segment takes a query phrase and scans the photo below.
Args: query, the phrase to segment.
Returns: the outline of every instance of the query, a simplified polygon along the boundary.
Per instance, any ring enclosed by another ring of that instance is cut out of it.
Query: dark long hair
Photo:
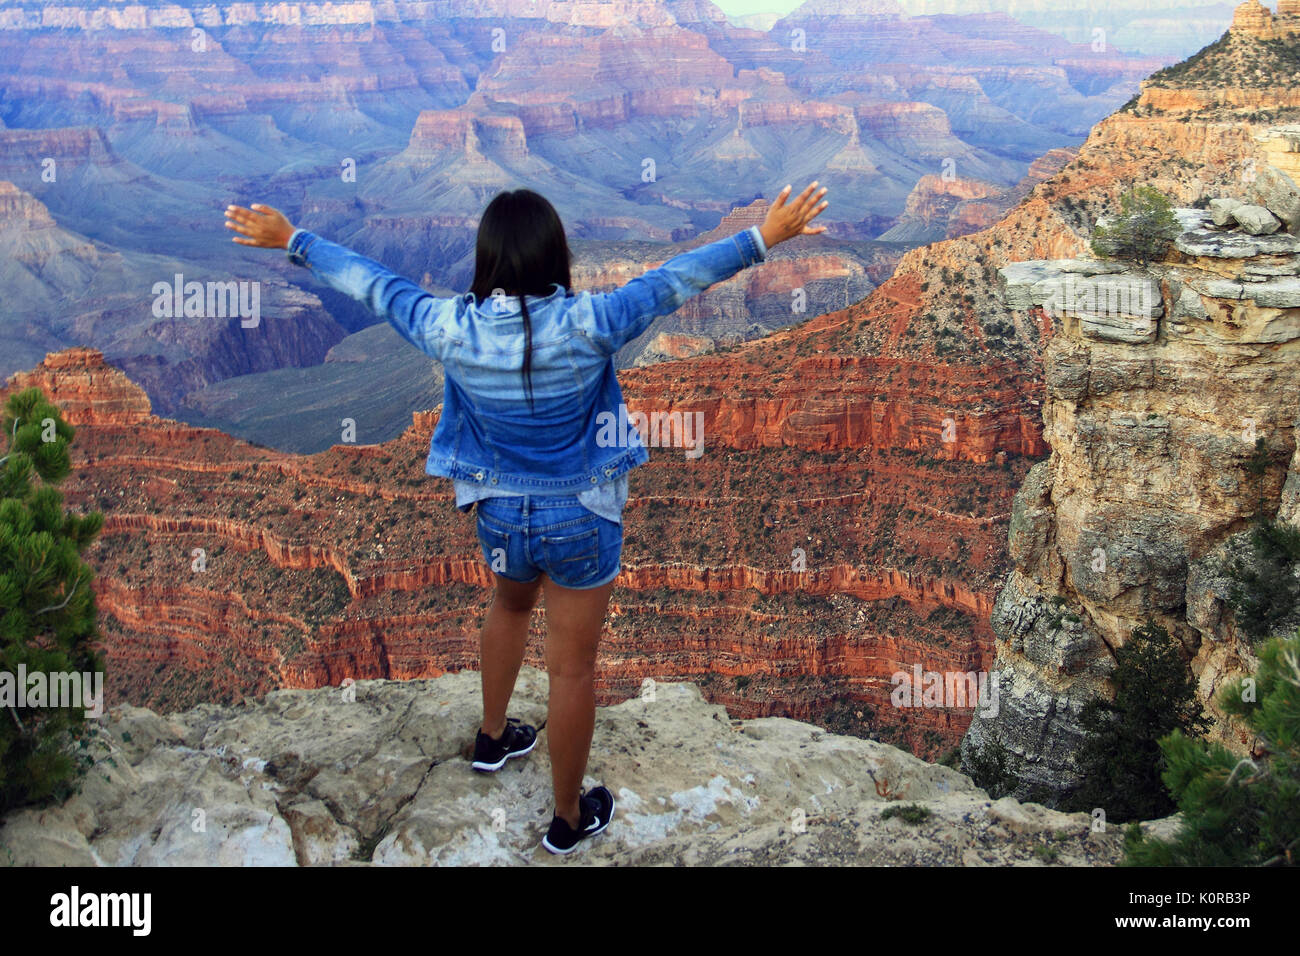
[[[571,285],[571,254],[560,218],[551,203],[529,188],[498,193],[484,210],[477,232],[475,274],[471,290],[480,306],[486,306],[496,289],[501,289],[505,295],[519,298],[525,337],[525,348],[522,370],[529,403],[532,408],[531,362],[532,330],[525,295],[544,297],[553,293],[555,284],[559,284],[567,295]]]

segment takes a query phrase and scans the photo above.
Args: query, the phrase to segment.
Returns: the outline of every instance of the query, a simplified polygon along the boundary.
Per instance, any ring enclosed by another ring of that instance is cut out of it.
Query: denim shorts
[[[523,583],[535,581],[543,571],[559,586],[575,589],[591,589],[607,583],[619,574],[623,527],[590,511],[575,496],[547,495],[495,496],[476,503],[476,528],[484,556],[492,570],[504,578]]]

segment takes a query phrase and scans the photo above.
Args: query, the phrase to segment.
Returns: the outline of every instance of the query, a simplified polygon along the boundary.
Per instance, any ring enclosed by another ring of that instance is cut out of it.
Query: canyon
[[[1148,54],[1167,53],[1182,57],[1216,39],[1230,25],[1235,4],[1224,0],[899,0],[899,6],[912,15],[963,15],[998,12],[1008,13],[1024,24],[1057,34],[1072,42],[1103,42],[1125,50],[1139,50]]]
[[[1010,475],[1019,464],[994,464],[996,436],[1026,428],[1006,413],[963,416],[972,436],[951,450],[937,444],[940,422],[903,387],[843,431],[826,430],[862,397],[847,393],[833,410],[818,389],[740,408],[719,403],[705,413],[707,453],[694,463],[665,448],[635,474],[620,581],[604,639],[598,694],[605,703],[627,698],[648,677],[696,676],[709,696],[746,715],[818,716],[838,705],[845,725],[894,734],[927,752],[955,743],[970,713],[926,710],[900,715],[889,704],[892,674],[922,659],[929,669],[972,671],[986,667],[994,544],[1004,535],[1004,517],[984,513],[1010,501],[1010,481],[996,500],[974,489],[985,471]],[[73,507],[103,510],[106,524],[92,551],[111,699],[172,707],[355,679],[428,677],[477,664],[477,631],[491,578],[474,542],[472,524],[451,506],[451,495],[421,473],[437,411],[418,414],[405,435],[382,445],[338,446],[316,456],[295,456],[152,415],[144,392],[93,349],[54,352],[37,369],[11,377],[6,391],[38,386],[54,399],[77,428],[73,474],[63,486]],[[932,460],[889,444],[900,431],[937,446]],[[783,415],[793,426],[756,436],[745,415]],[[843,377],[849,365],[825,360],[805,363],[806,374]],[[527,661],[540,665],[544,616],[539,608]],[[788,487],[790,495],[776,499],[750,483],[755,474]],[[874,428],[877,442],[822,455],[838,442],[862,440]],[[968,511],[947,510],[935,490],[948,487]],[[980,378],[954,384],[979,391]],[[902,373],[882,366],[881,380]]]
[[[867,297],[744,341],[743,332],[711,345],[697,327],[657,340],[667,360],[620,371],[631,409],[703,413],[706,451],[697,460],[663,447],[631,475],[622,570],[600,651],[598,697],[606,705],[634,697],[645,680],[698,682],[703,697],[741,719],[787,717],[899,746],[927,759],[951,758],[972,725],[972,708],[894,708],[889,697],[895,672],[1016,670],[1025,699],[1042,694],[1059,635],[1020,647],[1005,628],[1016,589],[1062,595],[1091,630],[1076,638],[1090,669],[1074,697],[1104,687],[1103,644],[1121,640],[1154,581],[1103,580],[1091,591],[1052,591],[1077,548],[1056,559],[1043,534],[1086,540],[1110,512],[1088,510],[1097,457],[1122,464],[1098,499],[1121,509],[1147,500],[1146,479],[1122,449],[1148,448],[1187,427],[1167,407],[1193,392],[1223,402],[1195,426],[1222,439],[1248,393],[1269,387],[1251,353],[1268,342],[1230,342],[1241,363],[1229,390],[1212,379],[1212,330],[1285,328],[1257,301],[1253,312],[1211,281],[1243,283],[1248,257],[1181,252],[1210,319],[1195,319],[1179,343],[1098,341],[1046,312],[1014,278],[1025,263],[1087,260],[1089,233],[1131,183],[1151,183],[1192,214],[1217,196],[1247,197],[1246,175],[1290,168],[1289,134],[1268,131],[1296,121],[1285,44],[1241,28],[1228,32],[1218,49],[1146,79],[1140,95],[1097,125],[1080,148],[1045,154],[1014,204],[993,226],[907,251],[889,274],[878,274]],[[489,577],[468,520],[452,507],[450,489],[423,476],[422,465],[438,408],[418,409],[400,436],[297,456],[158,415],[134,376],[99,349],[62,347],[10,379],[6,389],[41,386],[78,427],[67,497],[75,508],[103,510],[108,521],[92,553],[108,669],[108,700],[169,711],[352,680],[433,678],[474,666]],[[1194,563],[1241,519],[1252,495],[1193,483],[1205,527],[1177,530],[1176,549]],[[1228,644],[1216,652],[1181,605],[1166,568],[1156,592],[1209,690],[1240,665]],[[834,264],[798,266],[772,262],[744,277],[753,293],[787,297],[807,273],[835,279]],[[1282,455],[1296,445],[1282,404],[1253,415]],[[1163,315],[1130,336],[1165,336],[1184,294],[1162,283]],[[1257,78],[1241,91],[1213,78],[1216,57]],[[545,611],[534,616],[526,663],[541,666]],[[1033,757],[1011,723],[995,731],[976,722],[972,735],[994,733]],[[1279,456],[1265,491],[1281,497],[1286,472]],[[1071,430],[1083,419],[1096,423],[1086,448]],[[917,222],[942,222],[917,196]],[[1283,268],[1274,251],[1254,265]],[[847,124],[848,114],[830,112],[823,122]],[[1037,494],[1048,487],[1056,515]],[[1146,554],[1135,539],[1121,553]],[[1150,410],[1169,427],[1145,424]]]
[[[383,4],[41,3],[20,0],[0,10],[0,175],[18,192],[0,222],[4,284],[22,295],[0,306],[0,378],[35,365],[48,351],[93,346],[144,387],[158,412],[294,451],[322,451],[347,401],[365,405],[367,440],[394,439],[428,396],[429,378],[392,385],[384,402],[369,401],[367,371],[328,359],[331,351],[374,321],[357,306],[272,254],[232,246],[219,220],[225,204],[260,201],[445,295],[469,286],[478,214],[498,189],[531,187],[554,200],[574,246],[576,283],[601,292],[688,247],[741,212],[761,208],[788,181],[821,177],[839,198],[827,217],[828,235],[778,250],[766,284],[716,289],[658,323],[617,358],[621,367],[635,366],[658,336],[707,338],[700,348],[739,343],[864,299],[916,242],[986,227],[1005,209],[1039,155],[1074,145],[1094,122],[1124,101],[1141,77],[1173,57],[1093,50],[1001,17],[896,18],[894,5],[810,3],[762,31],[735,26],[713,4],[691,2],[455,3],[409,0]],[[153,314],[151,288],[179,273],[194,281],[258,281],[264,318],[254,329],[238,329],[221,315],[180,322]],[[274,419],[238,399],[326,382],[335,399]],[[804,312],[790,308],[789,284],[802,283]],[[791,49],[790,31],[802,31],[805,48]]]

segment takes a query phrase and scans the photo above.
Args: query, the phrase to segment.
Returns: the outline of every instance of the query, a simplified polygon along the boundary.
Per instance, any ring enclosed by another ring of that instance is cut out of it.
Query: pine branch
[[[1292,865],[1292,851],[1300,841],[1300,836],[1297,839],[1293,840],[1284,847],[1281,853],[1277,854],[1268,860],[1263,862],[1260,866],[1288,865]]]
[[[35,612],[32,616],[35,616],[66,607],[73,596],[82,579],[80,577],[74,581],[72,587],[63,601],[56,605],[52,605]]]
[[[16,432],[20,419],[16,415],[9,444],[11,448],[16,438]],[[0,465],[3,465],[9,458],[12,453],[11,452],[0,459]]]

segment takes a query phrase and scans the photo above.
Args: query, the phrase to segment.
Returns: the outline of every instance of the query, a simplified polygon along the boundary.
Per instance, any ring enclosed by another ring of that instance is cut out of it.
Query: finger
[[[806,202],[809,196],[819,183],[817,181],[813,181],[800,194],[796,201],[796,205],[801,205]]]
[[[268,218],[265,213],[257,212],[244,207],[234,206],[227,207],[226,215],[242,222],[251,223],[265,222]]]
[[[807,214],[804,220],[806,222],[814,218],[826,209],[829,204],[828,201],[823,201],[820,205]]]
[[[237,223],[228,221],[225,225],[227,229],[232,229],[239,232],[244,235],[255,236],[258,231],[254,228],[246,224]]]
[[[800,209],[801,213],[806,214],[808,209],[812,208],[825,194],[828,188],[824,187],[814,195],[808,196],[805,190],[805,195],[800,197],[801,199]],[[817,185],[814,182],[813,186]],[[809,189],[813,188],[810,185]]]
[[[779,208],[783,206],[787,197],[792,189],[792,184],[787,184],[778,195],[773,204],[773,208]]]

